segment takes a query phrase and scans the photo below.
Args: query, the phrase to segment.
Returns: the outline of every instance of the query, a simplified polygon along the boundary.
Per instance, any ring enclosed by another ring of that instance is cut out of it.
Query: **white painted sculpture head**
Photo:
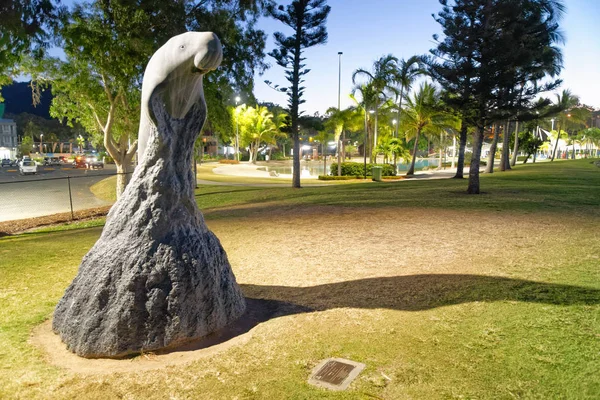
[[[164,102],[166,110],[172,118],[180,119],[184,117],[194,104],[200,101],[204,101],[202,82],[203,75],[219,66],[222,60],[222,48],[218,38],[213,32],[189,32],[171,37],[151,58],[146,68],[142,86],[142,97],[140,127],[138,137],[138,164],[143,159],[147,146],[151,129],[155,129],[155,119],[148,104],[153,94],[160,94]]]

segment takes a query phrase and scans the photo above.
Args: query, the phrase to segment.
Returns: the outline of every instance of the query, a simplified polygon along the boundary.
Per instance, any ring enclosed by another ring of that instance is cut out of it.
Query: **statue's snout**
[[[203,72],[215,69],[220,65],[223,55],[221,43],[217,35],[211,32],[205,32],[201,33],[198,33],[200,42],[198,48],[200,49],[194,58],[194,65]]]

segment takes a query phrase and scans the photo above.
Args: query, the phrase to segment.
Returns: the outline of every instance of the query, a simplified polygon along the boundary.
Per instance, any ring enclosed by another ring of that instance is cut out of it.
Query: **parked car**
[[[13,166],[13,161],[12,161],[9,159],[2,159],[1,163],[1,167],[8,167]]]
[[[103,169],[104,167],[104,163],[101,159],[100,161],[97,156],[87,156],[86,158],[87,168],[90,169]]]
[[[19,173],[23,175],[32,174],[36,174],[37,172],[37,166],[36,162],[30,159],[24,159],[20,164],[19,169]]]
[[[48,166],[57,166],[61,165],[61,160],[57,157],[45,157],[44,160],[43,165]]]

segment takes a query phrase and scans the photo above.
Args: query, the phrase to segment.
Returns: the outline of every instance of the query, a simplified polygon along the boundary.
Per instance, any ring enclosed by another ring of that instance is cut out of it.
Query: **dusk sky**
[[[342,61],[341,108],[354,104],[348,96],[352,88],[351,75],[358,68],[371,69],[373,62],[381,56],[390,53],[400,58],[407,58],[416,54],[426,54],[434,45],[431,35],[442,32],[439,25],[431,16],[441,10],[438,0],[376,0],[367,2],[363,0],[328,0],[331,10],[327,25],[329,39],[326,44],[308,49],[305,53],[307,67],[312,70],[306,77],[303,110],[310,114],[317,112],[324,113],[327,108],[337,105],[338,81],[338,52],[343,51]],[[560,90],[568,88],[586,104],[600,109],[600,0],[565,0],[567,11],[561,24],[567,40],[563,48],[564,68],[561,77],[564,81]],[[266,79],[282,86],[287,84],[282,70],[270,56],[266,58],[272,66],[262,77],[257,75],[255,83],[255,95],[259,101],[269,101],[285,106],[287,102],[287,96],[270,88],[262,81]],[[267,50],[272,50],[274,46],[272,33],[279,30],[288,35],[290,31],[281,22],[270,19],[262,19],[259,26],[269,34]]]

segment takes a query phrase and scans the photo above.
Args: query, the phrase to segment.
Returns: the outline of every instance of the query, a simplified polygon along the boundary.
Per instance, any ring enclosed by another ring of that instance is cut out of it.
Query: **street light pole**
[[[238,119],[239,119],[237,106],[240,100],[240,96],[236,96],[235,99],[236,105],[236,109],[235,113],[236,117],[236,139],[235,148],[236,158],[238,162],[240,161],[239,152],[239,123]]]
[[[341,61],[343,53],[344,52],[338,52],[339,58],[339,64],[338,83],[338,111],[339,111],[341,106],[340,102],[341,90]]]
[[[344,138],[340,137],[336,143],[338,159],[338,176],[342,175],[341,174],[341,163],[344,161],[342,158],[343,155],[345,159],[345,152],[342,148],[343,144],[342,140],[345,139],[345,131],[344,134]],[[343,52],[338,52],[339,59],[338,84],[338,112],[341,111],[341,61]]]
[[[367,150],[368,134],[367,115],[367,110],[365,106],[365,118],[364,122],[365,130],[365,135],[363,147],[364,159],[364,178],[366,181],[366,174],[367,176],[366,169],[366,158]]]
[[[43,157],[43,134],[44,133],[40,134],[40,155],[41,153]]]

